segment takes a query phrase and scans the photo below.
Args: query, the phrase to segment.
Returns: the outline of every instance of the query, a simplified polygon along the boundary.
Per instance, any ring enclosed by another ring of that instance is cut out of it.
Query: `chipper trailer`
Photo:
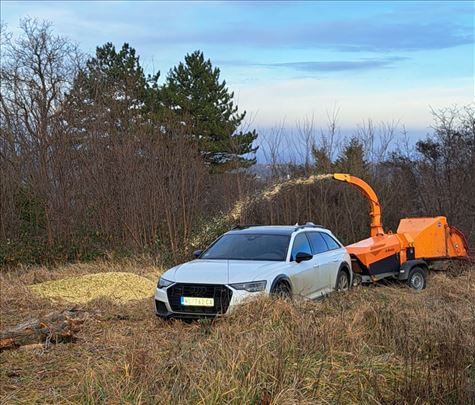
[[[396,233],[384,232],[381,216],[381,209],[378,198],[372,187],[359,178],[348,174],[336,173],[332,175],[335,180],[346,182],[358,188],[368,200],[371,208],[371,237],[346,246],[352,260],[352,268],[355,276],[365,283],[373,282],[385,278],[390,277],[407,282],[409,286],[417,290],[425,289],[427,272],[431,263],[438,260],[468,258],[468,246],[464,236],[457,228],[448,225],[446,217],[442,216],[432,217],[407,218],[401,219]]]

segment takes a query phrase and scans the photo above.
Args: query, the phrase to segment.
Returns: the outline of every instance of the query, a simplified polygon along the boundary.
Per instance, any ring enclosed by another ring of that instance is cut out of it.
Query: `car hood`
[[[277,270],[284,265],[284,262],[268,261],[223,260],[215,260],[197,259],[186,263],[171,269],[162,275],[164,278],[171,281],[183,283],[224,284],[228,284],[265,279],[268,274]]]

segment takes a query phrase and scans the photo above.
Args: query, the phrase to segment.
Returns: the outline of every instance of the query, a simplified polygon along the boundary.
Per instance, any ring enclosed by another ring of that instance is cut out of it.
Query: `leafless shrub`
[[[31,223],[37,228],[42,227],[46,228],[47,242],[51,245],[55,240],[55,213],[63,212],[67,204],[67,178],[65,174],[70,163],[61,114],[64,92],[68,88],[81,60],[81,56],[74,44],[61,37],[52,35],[50,24],[29,19],[21,21],[22,36],[14,40],[10,37],[6,38],[2,47],[2,64],[0,74],[1,87],[0,106],[0,120],[2,131],[0,150],[2,177],[2,197],[1,224],[2,238],[11,237],[20,230],[19,215],[15,210],[20,203],[14,199],[22,198],[27,199],[32,205],[29,215],[33,216]]]

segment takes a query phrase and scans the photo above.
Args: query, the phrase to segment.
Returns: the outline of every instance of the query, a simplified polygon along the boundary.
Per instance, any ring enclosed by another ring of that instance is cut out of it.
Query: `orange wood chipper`
[[[336,180],[346,182],[358,188],[369,201],[371,208],[371,236],[356,243],[346,246],[352,260],[353,271],[362,282],[373,282],[388,277],[392,277],[400,280],[407,281],[408,285],[418,290],[425,288],[427,272],[432,261],[460,258],[468,258],[468,246],[464,236],[457,228],[448,225],[446,217],[442,216],[432,217],[408,218],[401,219],[396,233],[384,232],[381,217],[381,209],[377,195],[371,187],[364,181],[357,177],[341,173],[335,173],[332,177]]]

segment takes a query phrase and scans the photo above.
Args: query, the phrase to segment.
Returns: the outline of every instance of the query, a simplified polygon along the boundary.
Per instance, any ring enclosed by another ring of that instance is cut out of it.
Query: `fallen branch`
[[[0,351],[17,348],[22,346],[47,343],[73,342],[76,338],[76,334],[78,333],[88,316],[86,312],[74,309],[71,310],[55,311],[37,319],[28,320],[19,324],[13,328],[2,331],[0,331]]]

